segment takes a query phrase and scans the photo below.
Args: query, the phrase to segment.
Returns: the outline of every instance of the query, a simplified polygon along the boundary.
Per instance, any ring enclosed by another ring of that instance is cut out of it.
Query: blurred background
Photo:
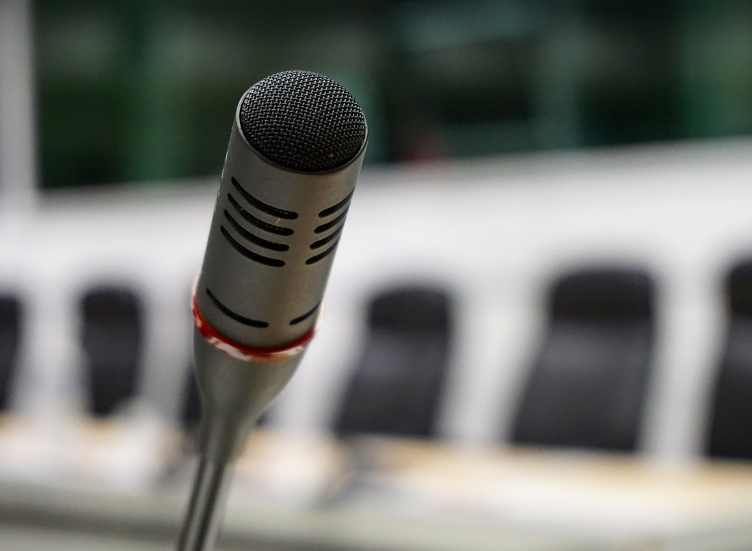
[[[351,90],[368,114],[371,131],[368,164],[378,164],[675,140],[744,135],[752,131],[752,78],[749,71],[752,48],[752,5],[744,0],[647,2],[622,0],[534,1],[388,1],[178,2],[112,2],[41,0],[33,3],[34,74],[41,184],[44,189],[116,182],[158,180],[213,175],[220,171],[229,123],[239,96],[254,82],[282,68],[305,68],[331,76]]]
[[[321,72],[348,88],[366,112],[370,135],[366,159],[327,291],[325,322],[295,378],[264,418],[238,468],[220,548],[264,550],[739,550],[752,548],[752,48],[752,0],[438,0],[122,1],[0,0],[0,540],[11,549],[151,550],[172,548],[193,470],[192,436],[200,410],[192,380],[190,290],[201,259],[235,108],[245,89],[269,74],[292,68]]]

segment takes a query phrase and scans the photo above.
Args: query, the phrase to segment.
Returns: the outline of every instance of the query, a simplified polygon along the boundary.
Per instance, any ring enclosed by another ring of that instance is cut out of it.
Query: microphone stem
[[[219,527],[221,523],[227,498],[227,494],[234,469],[234,463],[226,463],[208,460],[201,456],[194,483],[189,505],[178,543],[177,551],[213,551]]]

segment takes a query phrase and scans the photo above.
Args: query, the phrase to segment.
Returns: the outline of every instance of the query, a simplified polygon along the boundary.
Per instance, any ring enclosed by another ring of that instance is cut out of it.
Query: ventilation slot
[[[236,232],[255,245],[275,251],[283,252],[289,250],[289,246],[285,244],[268,241],[253,234],[242,227],[230,214],[227,210],[224,210],[225,217]]]
[[[309,311],[302,315],[290,321],[290,325],[295,325],[300,323],[311,317],[315,312],[319,309],[320,303],[313,308]]]
[[[245,190],[233,176],[231,182],[235,188],[246,201],[257,209],[267,214],[280,218],[291,220],[297,219],[299,215],[297,212],[280,209],[264,202],[258,199]]]
[[[354,191],[353,189],[343,200],[332,206],[321,211],[318,215],[319,217],[324,218],[329,216],[333,214],[338,211],[346,205],[348,204],[352,197]]]
[[[266,328],[270,325],[268,322],[251,319],[236,313],[220,302],[214,294],[206,287],[206,294],[220,311],[232,319],[242,324],[257,328]]]
[[[326,237],[320,240],[316,241],[310,245],[310,248],[315,250],[322,247],[338,238],[344,226],[342,225]]]
[[[305,263],[308,265],[313,264],[323,259],[329,255],[334,252],[338,243],[338,239],[330,248],[323,252],[315,256],[308,258]]]
[[[257,218],[250,213],[239,204],[229,192],[227,196],[229,202],[242,217],[249,223],[262,230],[279,235],[286,236],[292,235],[295,231],[290,228],[275,226]]]
[[[242,255],[249,259],[262,264],[274,267],[281,267],[285,265],[284,261],[277,259],[263,256],[252,251],[246,248],[233,238],[229,233],[224,226],[220,226],[220,231],[234,249]]]
[[[334,227],[338,224],[343,221],[347,214],[347,210],[342,212],[342,213],[332,220],[315,228],[314,232],[318,234],[325,232]]]

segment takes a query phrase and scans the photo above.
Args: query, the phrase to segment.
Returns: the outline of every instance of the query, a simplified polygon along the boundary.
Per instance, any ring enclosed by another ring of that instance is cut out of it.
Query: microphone
[[[195,367],[202,408],[198,440],[200,460],[187,515],[178,545],[179,551],[201,551],[212,548],[233,463],[242,452],[248,436],[260,414],[290,379],[315,331],[322,309],[323,294],[366,148],[368,124],[360,107],[347,90],[325,76],[303,71],[286,71],[267,77],[248,89],[239,102],[231,134],[202,268],[195,285],[193,298]]]

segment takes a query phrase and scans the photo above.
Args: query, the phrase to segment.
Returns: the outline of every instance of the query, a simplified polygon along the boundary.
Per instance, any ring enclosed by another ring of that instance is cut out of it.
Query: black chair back
[[[104,417],[114,414],[124,401],[134,395],[141,369],[143,340],[143,325],[141,304],[137,296],[130,290],[112,287],[101,287],[90,290],[82,299],[83,326],[82,343],[85,360],[85,369],[89,398],[89,411],[93,416]]]
[[[18,360],[21,341],[21,319],[22,315],[20,302],[16,297],[9,295],[1,295],[0,300],[0,411],[9,409],[12,392],[12,388],[18,369]]]
[[[334,431],[340,435],[360,433],[413,437],[435,437],[441,397],[448,365],[450,343],[452,336],[452,300],[448,293],[441,289],[416,286],[389,289],[375,297],[368,307],[368,333],[366,342],[345,393],[344,399],[334,425]]]
[[[725,294],[728,317],[728,329],[712,394],[707,447],[707,454],[713,457],[739,459],[752,459],[752,258],[738,263],[730,270],[725,285]]]
[[[632,269],[606,268],[579,271],[562,277],[553,285],[549,298],[550,320],[521,399],[513,430],[513,441],[522,444],[601,449],[617,451],[635,450],[642,417],[645,391],[652,364],[654,339],[653,282],[645,272]]]

